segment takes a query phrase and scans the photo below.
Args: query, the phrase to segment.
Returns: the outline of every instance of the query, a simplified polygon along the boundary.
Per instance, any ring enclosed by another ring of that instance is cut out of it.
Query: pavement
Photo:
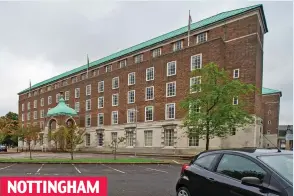
[[[177,164],[141,164],[139,165],[133,164],[70,164],[0,164],[0,176],[50,176],[54,177],[69,176],[106,176],[108,179],[108,196],[175,196],[175,186],[180,174],[181,165]]]

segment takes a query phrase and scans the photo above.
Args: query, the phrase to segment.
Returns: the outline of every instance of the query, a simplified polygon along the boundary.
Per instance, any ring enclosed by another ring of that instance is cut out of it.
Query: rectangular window
[[[87,99],[89,100],[86,100],[86,111],[90,111],[91,109],[91,99]]]
[[[105,72],[111,72],[112,70],[112,65],[107,65],[105,68]]]
[[[154,98],[154,86],[150,86],[152,87],[146,87],[146,92],[145,99],[146,101],[151,100],[155,99]]]
[[[119,88],[119,77],[116,77],[112,79],[112,89],[116,89]]]
[[[172,129],[166,129],[164,132],[164,142],[165,146],[174,146],[174,130]]]
[[[238,97],[234,97],[233,100],[233,105],[238,105]]]
[[[154,116],[153,111],[154,111],[153,108],[155,107],[151,106],[146,106],[145,109],[145,121],[153,121],[153,114]]]
[[[112,111],[112,124],[118,124],[118,111]]]
[[[98,81],[98,93],[100,93],[104,92],[104,81],[100,81],[99,83]]]
[[[199,92],[201,91],[201,87],[199,86],[201,83],[201,76],[198,76],[190,78],[190,92],[192,93]]]
[[[146,69],[146,81],[149,81],[154,80],[154,67],[150,67]]]
[[[166,83],[166,97],[171,97],[176,96],[176,82],[175,81],[173,82]]]
[[[67,80],[63,80],[62,83],[63,86],[66,86],[68,84]]]
[[[98,126],[100,126],[104,125],[104,114],[103,113],[99,113],[98,116]]]
[[[175,103],[168,103],[167,105],[166,103],[165,114],[165,119],[167,120],[171,119],[175,119]]]
[[[144,133],[144,141],[145,147],[149,147],[152,146],[152,130],[145,130]]]
[[[102,97],[98,97],[98,109],[100,109],[104,107],[104,96],[100,96]]]
[[[52,86],[50,85],[51,86],[47,86],[47,91],[51,91],[52,90]]]
[[[87,85],[86,88],[86,96],[92,95],[91,94],[91,85]]]
[[[136,110],[134,109],[128,109],[127,112],[127,123],[135,123],[136,115]]]
[[[44,110],[40,110],[40,118],[44,118]]]
[[[190,65],[191,67],[191,71],[198,69],[201,69],[202,67],[202,54],[199,54],[191,56],[191,65]]]
[[[192,110],[193,111],[197,113],[200,113],[201,109],[200,105],[196,103],[193,103],[189,105],[189,113],[192,114]]]
[[[103,142],[104,144],[103,139],[103,133],[99,133],[97,134],[98,138],[98,146],[103,146]]]
[[[36,96],[38,95],[38,92],[36,91],[35,90],[33,94],[35,95],[33,96]]]
[[[77,77],[75,76],[71,78],[71,83],[73,83],[77,82]]]
[[[40,90],[40,94],[41,94],[45,91],[44,90],[42,87]]]
[[[199,44],[207,41],[207,32],[203,32],[205,33],[201,33],[196,36],[196,40],[197,44]]]
[[[167,65],[167,76],[171,76],[176,75],[176,61],[171,61],[173,62],[168,62]]]
[[[68,101],[70,96],[70,92],[68,91],[66,91],[65,94],[65,100]]]
[[[33,115],[35,120],[36,118],[37,120],[37,111],[34,111]]]
[[[127,65],[127,60],[125,59],[126,60],[122,60],[118,63],[120,64],[120,68],[126,67]]]
[[[119,102],[119,95],[117,94],[113,94],[112,97],[112,106],[118,106]]]
[[[85,80],[86,78],[86,73],[82,74],[81,75],[81,80]]]
[[[112,141],[118,140],[117,139],[117,132],[111,132],[111,137]]]
[[[22,114],[22,121],[24,121],[24,114]]]
[[[140,55],[137,55],[133,58],[135,58],[135,63],[139,63],[143,61],[143,54],[138,54]]]
[[[28,102],[27,105],[27,109],[30,110],[30,102]]]
[[[134,132],[132,131],[126,131],[126,146],[130,147],[133,146]]]
[[[28,112],[27,115],[27,120],[30,120],[30,112]]]
[[[55,89],[59,88],[60,87],[59,83],[56,83],[55,85]]]
[[[239,69],[234,69],[233,72],[233,78],[239,78]]]
[[[48,96],[48,105],[52,104],[52,96]]]
[[[176,42],[173,44],[173,51],[177,51],[182,49],[183,47],[183,41],[181,40]]]
[[[60,98],[60,94],[58,94],[60,93],[56,94],[56,103],[58,103]]]
[[[80,111],[80,106],[79,102],[75,102],[75,111],[78,112]]]
[[[161,55],[161,48],[155,48],[157,49],[153,49],[152,52],[152,56],[153,58],[157,57]]]
[[[42,107],[43,105],[44,107],[44,97],[43,99],[42,97],[40,102],[42,103],[40,103]]]
[[[37,100],[34,100],[34,108],[37,108]]]
[[[130,90],[132,91],[128,91],[128,104],[135,103],[135,90]]]
[[[80,98],[80,88],[75,88],[75,98]]]
[[[199,146],[199,136],[194,135],[196,136],[192,135],[194,136],[189,137],[189,145],[190,147],[195,146]]]
[[[93,77],[95,77],[97,74],[97,70],[92,70],[91,75]]]
[[[91,125],[91,115],[89,114],[88,113],[85,117],[86,127],[90,127]]]
[[[91,140],[90,142],[90,138],[91,138],[89,133],[87,133],[86,135],[85,133],[86,140],[85,138],[86,142],[86,146],[90,146]]]
[[[21,108],[22,106],[22,111],[24,111],[24,107],[25,107],[23,103],[22,105]]]
[[[128,76],[128,85],[134,85],[135,83],[135,72],[131,72],[133,73],[129,73]]]

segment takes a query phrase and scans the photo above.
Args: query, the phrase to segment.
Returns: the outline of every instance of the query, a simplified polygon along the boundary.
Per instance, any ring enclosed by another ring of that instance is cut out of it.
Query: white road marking
[[[16,164],[14,164],[1,168],[0,169],[1,170],[3,170],[13,166],[14,165]]]
[[[36,173],[39,173],[44,165],[43,163],[42,166],[38,169]]]
[[[81,171],[73,164],[72,163],[73,166],[80,175],[81,173]]]
[[[121,173],[126,173],[122,171],[111,167],[103,164],[100,165],[102,165],[109,168]]]
[[[146,168],[146,170],[152,170],[164,173],[169,173],[167,171],[154,169],[150,168]]]
[[[174,163],[179,164],[180,164],[180,163],[174,160],[172,160]]]

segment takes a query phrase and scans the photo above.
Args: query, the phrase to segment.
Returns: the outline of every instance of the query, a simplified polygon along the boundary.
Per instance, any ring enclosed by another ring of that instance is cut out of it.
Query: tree
[[[206,150],[209,150],[209,140],[214,137],[226,137],[235,127],[243,127],[253,122],[254,118],[246,111],[246,104],[250,105],[245,97],[255,92],[256,88],[251,84],[246,84],[236,79],[232,79],[224,69],[220,69],[215,63],[209,63],[201,69],[198,69],[192,72],[192,76],[195,77],[195,84],[191,86],[190,92],[182,103],[182,107],[188,112],[184,120],[184,127],[187,128],[188,137],[198,137],[206,140]],[[237,104],[233,104],[234,100],[235,100]]]
[[[0,142],[1,144],[12,145],[17,145],[18,140],[17,137],[13,134],[17,129],[18,131],[18,117],[16,113],[10,112],[4,116],[0,117]]]
[[[123,137],[114,137],[111,142],[109,146],[109,147],[113,149],[114,160],[116,160],[117,150],[119,144],[123,142],[124,142],[125,138]]]

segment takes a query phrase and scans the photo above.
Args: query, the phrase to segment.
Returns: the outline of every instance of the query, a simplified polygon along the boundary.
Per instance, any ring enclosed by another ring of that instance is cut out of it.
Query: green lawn
[[[160,163],[164,161],[155,160],[153,159],[133,158],[119,158],[115,160],[113,159],[100,159],[88,158],[80,159],[82,158],[72,160],[68,159],[51,158],[43,159],[45,158],[39,159],[34,159],[34,157],[31,161],[29,158],[0,158],[0,163],[3,162],[17,163],[21,162],[26,163],[151,163],[149,162],[156,163]]]

